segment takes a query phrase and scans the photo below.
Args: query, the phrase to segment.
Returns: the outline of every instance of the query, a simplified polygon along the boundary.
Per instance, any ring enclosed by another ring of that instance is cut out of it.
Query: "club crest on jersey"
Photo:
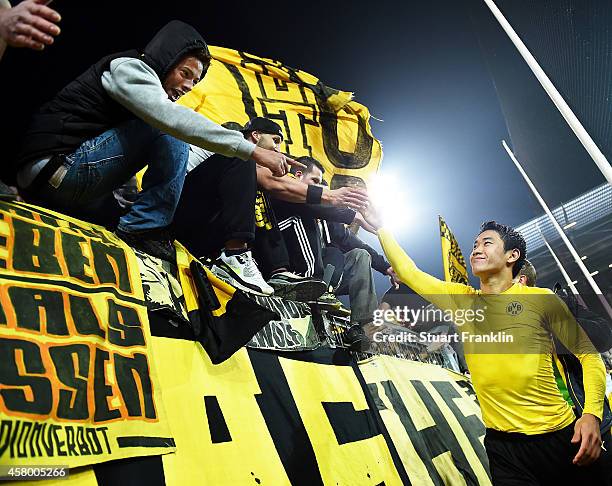
[[[512,316],[516,316],[520,314],[523,310],[523,305],[519,302],[514,301],[508,304],[506,308],[506,312]]]

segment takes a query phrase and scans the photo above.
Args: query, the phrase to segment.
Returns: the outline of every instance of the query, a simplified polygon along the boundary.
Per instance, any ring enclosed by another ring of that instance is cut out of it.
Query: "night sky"
[[[421,268],[440,277],[442,273],[437,217],[441,213],[455,233],[467,257],[480,222],[491,219],[517,226],[540,214],[524,182],[501,147],[502,138],[512,142],[503,113],[512,115],[511,126],[524,126],[519,103],[527,101],[530,107],[550,104],[481,1],[434,0],[427,2],[201,2],[103,2],[96,3],[58,0],[52,4],[63,15],[62,32],[55,45],[41,53],[10,49],[0,64],[0,80],[3,96],[3,147],[10,147],[33,109],[104,54],[144,45],[163,24],[175,17],[193,24],[211,45],[224,46],[275,59],[318,76],[326,85],[355,93],[355,99],[369,107],[373,116],[384,121],[371,120],[374,135],[382,141],[384,150],[382,173],[397,177],[407,195],[405,213],[408,220],[397,238]],[[544,161],[528,160],[529,164],[545,163],[544,173],[559,172],[566,174],[547,189],[552,198],[567,199],[604,182],[602,175],[592,168],[566,129],[559,129],[558,115],[549,107],[545,111],[558,131],[548,135],[553,140],[568,140],[577,157],[566,157],[568,148]],[[510,20],[519,23],[533,5],[532,1],[499,2],[513,5]],[[379,292],[384,291],[386,282],[380,275],[376,282]],[[526,99],[521,93],[532,93],[533,99]],[[495,81],[491,72],[503,75]],[[525,120],[534,121],[533,112]],[[547,124],[529,129],[537,131]]]

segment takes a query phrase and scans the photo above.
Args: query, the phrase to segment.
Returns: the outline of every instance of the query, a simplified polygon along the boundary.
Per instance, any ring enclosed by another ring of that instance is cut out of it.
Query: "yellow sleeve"
[[[464,284],[443,281],[420,270],[409,256],[404,251],[397,242],[389,230],[383,228],[378,231],[379,239],[386,257],[401,281],[417,293],[433,304],[442,309],[454,309],[458,307],[456,300],[451,296],[456,295],[464,295],[474,293],[474,289]]]
[[[600,355],[582,328],[561,299],[554,295],[542,296],[549,301],[547,308],[547,320],[551,331],[563,344],[569,350],[578,358],[582,366],[583,382],[585,393],[585,404],[583,412],[594,415],[601,420],[603,415],[603,406],[606,387],[605,366]]]

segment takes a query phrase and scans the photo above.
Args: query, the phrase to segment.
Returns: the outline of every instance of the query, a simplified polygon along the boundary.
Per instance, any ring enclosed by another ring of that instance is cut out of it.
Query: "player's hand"
[[[362,228],[366,231],[373,234],[376,234],[376,230],[366,221],[365,220],[363,216],[359,211],[355,215],[354,222],[355,222]]]
[[[593,415],[586,413],[581,418],[576,421],[574,428],[574,434],[570,442],[576,444],[580,443],[580,448],[572,462],[580,466],[585,466],[590,464],[597,460],[601,452],[602,441],[600,431],[600,424],[598,418]]]
[[[378,231],[383,225],[382,219],[375,206],[370,203],[364,208],[360,210],[360,214],[361,213],[364,219],[374,230],[374,231]]]
[[[389,278],[391,284],[396,290],[400,288],[400,285],[401,281],[396,273],[391,266],[386,270],[386,274],[390,277]]]
[[[368,198],[367,193],[365,190],[353,187],[342,187],[331,190],[325,190],[327,202],[333,206],[342,207],[348,207],[356,211],[360,210],[368,205]]]
[[[45,5],[49,0],[26,0],[11,8],[0,10],[0,38],[5,40],[7,44],[13,47],[25,47],[38,50],[44,49],[45,45],[51,45],[54,41],[54,37],[60,34],[60,28],[55,24],[61,20],[59,13]]]

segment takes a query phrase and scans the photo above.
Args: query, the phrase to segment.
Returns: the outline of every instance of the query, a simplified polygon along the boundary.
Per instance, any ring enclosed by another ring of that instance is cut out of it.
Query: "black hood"
[[[200,34],[191,26],[183,22],[177,20],[173,20],[160,29],[153,39],[148,43],[143,52],[143,60],[154,69],[162,82],[169,71],[183,56],[192,51],[196,50],[200,50],[204,52],[209,56],[208,46]],[[207,67],[205,64],[203,74],[205,73]]]

